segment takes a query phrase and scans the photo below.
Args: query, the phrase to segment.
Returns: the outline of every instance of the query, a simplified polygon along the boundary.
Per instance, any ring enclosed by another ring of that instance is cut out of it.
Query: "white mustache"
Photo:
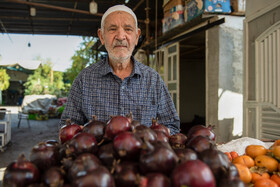
[[[114,41],[113,47],[119,46],[123,47],[127,47],[128,46],[126,42],[120,41],[116,41],[115,43]]]

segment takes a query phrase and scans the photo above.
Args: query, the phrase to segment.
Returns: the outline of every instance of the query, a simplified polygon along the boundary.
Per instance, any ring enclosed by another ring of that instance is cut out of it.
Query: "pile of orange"
[[[246,147],[244,155],[238,155],[235,151],[225,153],[228,157],[231,162],[235,165],[238,170],[241,179],[244,183],[249,184],[254,184],[251,186],[258,187],[280,187],[280,139],[275,141],[273,145],[267,150],[264,146],[258,145],[250,145]]]

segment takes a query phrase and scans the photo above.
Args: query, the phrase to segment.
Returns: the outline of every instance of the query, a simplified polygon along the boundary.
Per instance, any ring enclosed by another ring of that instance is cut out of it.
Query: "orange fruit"
[[[280,187],[280,176],[278,174],[274,174],[269,178],[278,184]]]
[[[254,187],[278,187],[278,184],[273,181],[273,180],[265,178],[262,178],[260,179],[256,181],[255,180]]]
[[[259,179],[264,178],[265,178],[269,179],[270,177],[270,175],[266,172],[261,174],[256,172],[252,172],[252,178],[251,182],[254,183]]]
[[[251,157],[252,158],[254,158],[259,155],[265,155],[267,152],[267,150],[264,146],[260,145],[248,145],[245,149],[245,154]]]
[[[247,184],[251,182],[252,178],[252,174],[248,167],[242,164],[237,163],[233,165],[237,166],[236,167],[238,171],[240,179],[241,180],[245,183]]]
[[[255,158],[255,165],[259,167],[263,167],[267,168],[270,173],[273,172],[277,171],[278,167],[278,161],[275,159],[269,156],[265,155],[260,155]]]
[[[280,144],[280,139],[279,139],[275,141],[271,147],[272,148],[276,146],[279,146]]]
[[[234,165],[236,163],[245,165],[246,166],[249,168],[254,166],[255,164],[254,159],[247,155],[243,155],[236,157],[233,161]]]
[[[280,145],[272,147],[272,153],[274,157],[278,160],[280,160]]]
[[[239,154],[237,152],[233,151],[231,151],[230,154],[232,158],[232,160],[239,156]]]

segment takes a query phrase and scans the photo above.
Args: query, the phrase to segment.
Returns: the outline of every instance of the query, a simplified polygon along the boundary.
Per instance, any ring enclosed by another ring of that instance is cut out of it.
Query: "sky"
[[[13,61],[15,62],[26,61],[30,61],[35,60],[36,57],[40,56],[44,60],[50,59],[53,64],[53,69],[57,71],[64,71],[68,68],[70,68],[72,63],[71,58],[74,55],[75,51],[79,49],[79,46],[82,41],[82,36],[69,36],[47,35],[30,35],[24,34],[26,35],[20,34],[0,34],[0,61],[5,62],[9,62]],[[28,43],[30,43],[30,47],[28,47]]]

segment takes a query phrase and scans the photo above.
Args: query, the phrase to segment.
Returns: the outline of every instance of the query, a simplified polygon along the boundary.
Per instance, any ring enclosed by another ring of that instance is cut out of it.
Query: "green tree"
[[[100,53],[93,49],[92,48],[97,41],[97,38],[93,37],[83,37],[83,41],[80,43],[80,47],[79,50],[75,51],[75,53],[72,57],[72,64],[71,68],[67,69],[65,75],[66,73],[66,79],[69,80],[70,84],[72,84],[72,83],[81,70],[90,65],[96,62],[96,54],[100,59]]]
[[[33,74],[29,76],[26,83],[24,84],[25,88],[25,95],[30,95],[35,94],[39,95],[44,94],[49,94],[56,95],[59,97],[61,96],[64,88],[63,76],[63,72],[57,72],[52,70],[52,64],[50,60],[48,60],[42,64],[35,70]]]
[[[9,86],[9,82],[10,78],[6,71],[6,69],[0,68],[0,87],[1,91],[8,89]]]

